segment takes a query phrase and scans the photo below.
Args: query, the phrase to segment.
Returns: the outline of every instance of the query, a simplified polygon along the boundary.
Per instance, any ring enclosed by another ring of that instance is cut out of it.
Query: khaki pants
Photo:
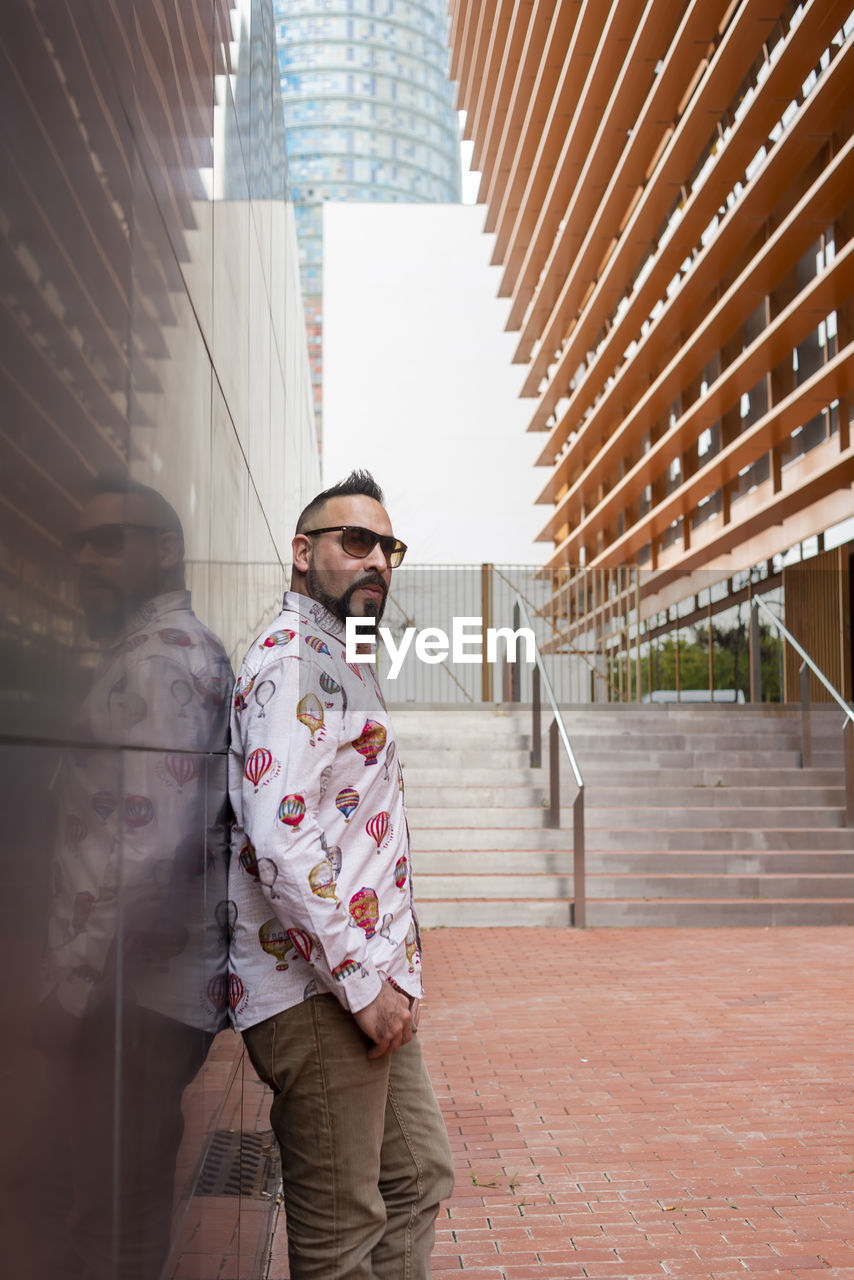
[[[335,997],[324,993],[244,1031],[248,1053],[261,1079],[275,1091],[270,1118],[281,1148],[291,1280],[428,1280],[438,1203],[453,1190],[453,1167],[446,1130],[422,1058],[417,1038],[390,1055],[371,1060],[366,1056],[370,1043]]]

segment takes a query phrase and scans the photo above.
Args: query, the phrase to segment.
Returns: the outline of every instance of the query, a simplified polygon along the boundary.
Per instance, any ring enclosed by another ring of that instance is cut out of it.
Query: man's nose
[[[385,553],[383,551],[379,542],[377,542],[364,562],[366,568],[376,569],[385,577],[390,576],[391,567]]]
[[[81,543],[83,544],[76,547],[71,555],[74,563],[78,568],[94,564],[99,561],[99,557],[92,546],[90,540],[86,540]]]

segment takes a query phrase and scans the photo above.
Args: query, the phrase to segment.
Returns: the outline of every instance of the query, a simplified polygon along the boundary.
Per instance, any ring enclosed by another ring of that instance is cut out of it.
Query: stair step
[[[451,792],[465,788],[494,787],[535,788],[546,792],[548,787],[547,759],[544,767],[536,769],[526,766],[467,767],[464,771],[439,765],[404,764],[408,800],[414,788],[444,788]],[[840,788],[840,769],[762,768],[751,769],[747,784],[744,768],[722,767],[680,768],[674,783],[681,789],[705,787],[717,789],[719,782],[725,787],[779,788],[820,787]],[[619,774],[620,784],[626,787],[662,787],[662,770],[657,768],[621,767]],[[590,792],[596,787],[614,787],[613,760],[606,764],[588,765],[583,770],[584,783]],[[564,759],[561,764],[562,784],[571,777],[569,762]]]
[[[657,810],[685,807],[711,807],[756,806],[760,801],[762,809],[816,806],[841,808],[845,801],[844,786],[736,786],[696,784],[692,786],[613,786],[585,784],[585,804],[592,809],[626,807]],[[408,784],[406,788],[407,811],[434,808],[438,794],[441,808],[452,811],[462,808],[544,808],[547,802],[548,786],[527,787],[523,785],[487,786],[469,786],[459,779],[459,785],[439,788]],[[561,789],[568,792],[567,799],[571,799],[577,789],[574,784]]]
[[[480,898],[467,899],[427,900],[418,906],[419,923],[422,929],[442,927],[483,927],[496,928],[519,927],[567,927],[571,921],[571,907],[567,901],[531,899],[500,900]]]
[[[587,877],[627,874],[639,875],[700,874],[713,876],[782,874],[797,875],[854,874],[854,853],[846,851],[801,850],[776,851],[677,850],[588,852],[586,858]],[[562,851],[522,850],[415,850],[418,890],[425,876],[465,873],[482,876],[509,874],[566,876],[572,874],[573,854],[568,844]]]
[[[635,804],[631,807],[601,807],[585,804],[585,829],[650,828],[654,826],[715,828],[722,827],[764,828],[781,823],[788,827],[841,827],[844,821],[843,808],[832,806],[773,806],[753,807],[732,805],[660,806]],[[530,806],[469,807],[451,811],[440,801],[431,807],[406,804],[411,830],[444,829],[451,823],[459,830],[505,827],[537,829],[546,823],[546,810]],[[563,825],[571,828],[572,808],[561,810]]]
[[[586,878],[586,894],[589,899],[718,899],[854,899],[854,873],[804,874],[767,873],[757,874],[732,873],[709,875],[681,872],[640,875],[631,872],[606,875],[589,874]]]
[[[689,826],[681,829],[651,828],[644,829],[607,827],[596,829],[586,826],[585,835],[587,857],[597,852],[664,851],[709,851],[838,850],[850,852],[852,848],[852,831],[844,827],[803,828],[769,827],[762,829]],[[541,828],[517,829],[497,827],[460,829],[411,827],[416,857],[423,851],[452,851],[462,854],[472,850],[564,851],[572,848],[572,828],[567,822],[561,829]]]
[[[800,768],[800,716],[798,707],[670,705],[566,708],[565,718],[585,782],[585,832],[589,925],[685,925],[851,923],[854,919],[854,833],[845,826],[840,725],[836,708],[814,708],[812,767]],[[531,708],[409,708],[393,712],[399,739],[398,755],[404,770],[420,918],[427,928],[453,924],[498,927],[569,923],[573,888],[572,803],[577,791],[567,757],[560,753],[561,828],[547,828],[548,751],[540,769],[530,767]]]
[[[589,927],[645,926],[650,927],[693,927],[854,925],[854,899],[820,899],[750,900],[721,898],[713,900],[662,900],[646,902],[628,899],[603,901],[587,899],[586,922]]]

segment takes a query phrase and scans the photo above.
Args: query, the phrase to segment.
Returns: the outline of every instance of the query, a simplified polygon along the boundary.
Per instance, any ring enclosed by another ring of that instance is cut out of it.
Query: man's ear
[[[183,549],[182,540],[179,534],[173,531],[165,531],[160,534],[159,541],[159,567],[163,570],[169,570],[180,564],[183,556]]]
[[[303,575],[307,573],[311,558],[311,540],[306,534],[296,534],[292,540],[292,561],[294,570]]]

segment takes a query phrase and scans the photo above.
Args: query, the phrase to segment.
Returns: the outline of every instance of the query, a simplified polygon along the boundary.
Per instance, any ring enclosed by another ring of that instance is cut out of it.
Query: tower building
[[[275,0],[276,29],[287,132],[289,173],[296,214],[303,290],[318,427],[320,421],[322,355],[322,205],[324,201],[413,202],[457,202],[460,197],[460,166],[457,120],[448,73],[447,17],[442,0]]]

